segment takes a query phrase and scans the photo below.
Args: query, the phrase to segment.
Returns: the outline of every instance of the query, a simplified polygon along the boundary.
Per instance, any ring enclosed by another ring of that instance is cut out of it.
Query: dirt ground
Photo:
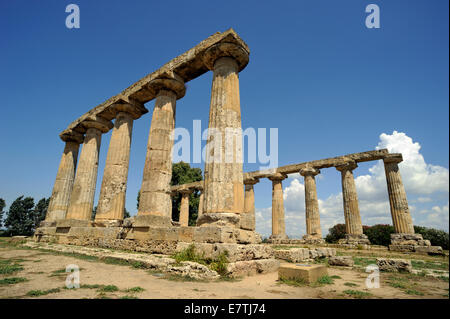
[[[367,289],[365,285],[367,274],[363,270],[329,267],[328,272],[334,283],[315,286],[293,286],[278,281],[277,273],[264,274],[235,280],[224,280],[213,282],[189,281],[178,278],[165,278],[163,274],[151,272],[144,269],[138,269],[123,265],[110,264],[67,256],[59,255],[48,252],[5,245],[0,245],[0,265],[18,265],[18,270],[6,274],[0,272],[0,298],[49,298],[54,299],[89,298],[191,298],[195,299],[206,298],[244,299],[263,298],[368,298],[448,298],[449,284],[447,280],[410,274],[382,273],[380,279],[380,288]],[[80,266],[80,283],[82,287],[78,289],[65,289],[65,282],[67,274],[64,270],[69,263]],[[11,283],[5,282],[4,278],[25,278],[23,282]],[[131,290],[127,290],[134,287],[141,287]]]

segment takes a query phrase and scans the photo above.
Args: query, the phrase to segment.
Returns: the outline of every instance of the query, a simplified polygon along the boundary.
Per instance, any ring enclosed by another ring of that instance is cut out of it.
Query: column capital
[[[385,157],[383,158],[383,162],[386,163],[399,163],[403,161],[403,158],[401,153],[392,153],[394,154],[389,154]]]
[[[303,176],[315,176],[319,174],[320,174],[320,170],[313,167],[304,167],[306,168],[302,168],[299,173]]]
[[[269,180],[274,181],[281,181],[287,178],[287,175],[282,173],[276,173],[268,177]]]
[[[335,168],[339,171],[343,172],[344,171],[351,171],[358,167],[357,163],[354,161],[351,161],[336,165]]]
[[[60,135],[60,138],[65,142],[74,142],[78,144],[79,144],[83,143],[84,139],[84,134],[79,133],[74,131],[69,132],[71,133],[67,133],[63,135]]]
[[[107,133],[108,131],[114,127],[114,126],[112,122],[101,117],[96,115],[92,115],[85,120],[81,123],[83,127],[87,130],[90,128],[94,128],[97,129],[103,133]]]
[[[177,192],[181,193],[183,195],[188,195],[192,193],[193,193],[194,189],[189,188],[187,189],[182,189]]]
[[[251,177],[253,178],[245,179],[244,181],[244,185],[254,185],[258,183],[259,183],[259,178]]]
[[[238,66],[238,72],[242,71],[245,68],[249,61],[249,53],[246,49],[241,46],[234,43],[225,42],[221,42],[214,45],[207,49],[204,53],[203,57],[203,61],[205,65],[209,70],[213,70],[215,62],[220,58],[225,57],[233,58],[236,62]]]
[[[177,99],[184,97],[186,90],[185,86],[184,81],[181,77],[174,73],[173,72],[172,76],[163,76],[159,78],[153,80],[148,83],[147,87],[156,97],[162,90],[167,90],[171,91],[175,93]]]
[[[132,101],[128,102],[121,101],[111,105],[110,110],[114,112],[114,116],[117,118],[118,114],[122,112],[130,114],[132,116],[133,120],[135,120],[139,118],[144,114],[148,113],[148,111],[143,104],[136,101]]]

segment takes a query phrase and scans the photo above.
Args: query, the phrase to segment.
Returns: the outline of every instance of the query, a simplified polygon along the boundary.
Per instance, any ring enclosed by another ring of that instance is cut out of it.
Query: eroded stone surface
[[[395,272],[406,272],[410,273],[412,270],[411,260],[401,259],[400,259],[378,258],[376,259],[377,267],[378,265],[380,271]]]

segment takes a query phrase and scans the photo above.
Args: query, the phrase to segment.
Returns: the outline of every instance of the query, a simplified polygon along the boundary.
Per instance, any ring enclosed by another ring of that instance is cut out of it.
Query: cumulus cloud
[[[391,134],[382,133],[379,137],[379,141],[376,149],[388,149],[390,153],[403,153],[403,162],[399,164],[400,171],[407,195],[414,224],[448,230],[449,220],[449,206],[448,202],[449,186],[449,168],[426,163],[424,158],[420,151],[422,146],[404,133],[395,131]],[[390,212],[383,161],[377,161],[369,170],[368,174],[357,176],[355,182],[358,194],[360,210],[363,224],[367,225],[392,223]],[[284,196],[286,231],[289,236],[299,238],[306,233],[305,224],[304,191],[303,178],[298,174],[293,174],[285,181]],[[344,223],[342,193],[328,195],[325,199],[319,198],[319,208],[323,235],[327,234],[329,228],[338,223]],[[271,207],[257,210],[257,230],[264,235],[271,235]],[[446,202],[439,203],[444,197]]]

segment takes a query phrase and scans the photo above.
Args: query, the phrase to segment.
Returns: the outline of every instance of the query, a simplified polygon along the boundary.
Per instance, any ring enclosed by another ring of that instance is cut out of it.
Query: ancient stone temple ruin
[[[229,262],[246,262],[247,269],[253,267],[259,272],[277,270],[278,264],[269,245],[262,244],[260,236],[255,232],[255,202],[254,185],[264,177],[272,181],[272,235],[269,241],[273,243],[301,242],[308,244],[323,244],[315,179],[322,169],[333,167],[342,173],[343,208],[347,235],[341,245],[371,244],[363,233],[353,172],[360,162],[383,160],[385,169],[392,218],[396,233],[392,237],[391,249],[403,251],[432,251],[430,243],[415,233],[398,165],[402,160],[402,154],[391,154],[386,150],[371,151],[279,167],[270,171],[243,172],[243,162],[223,163],[207,152],[203,181],[182,185],[171,186],[173,137],[177,100],[181,100],[187,93],[185,84],[209,71],[213,71],[209,124],[209,128],[223,133],[228,128],[241,129],[241,115],[239,89],[239,74],[249,62],[249,49],[247,44],[231,29],[225,32],[212,35],[194,47],[75,120],[60,135],[65,145],[55,181],[46,219],[36,231],[34,237],[36,241],[120,249],[168,254],[178,251],[193,242],[207,257],[225,250],[229,252]],[[148,111],[144,104],[155,99],[151,121],[138,212],[136,216],[124,219],[125,202],[133,123]],[[305,209],[307,234],[301,240],[288,239],[285,229],[282,180],[292,173],[299,173],[305,180]],[[103,176],[95,220],[91,220],[98,169],[99,153],[102,135],[112,130]],[[201,191],[197,226],[188,226],[189,214],[189,194],[195,190]],[[178,193],[182,196],[179,222],[172,221],[171,196]],[[225,148],[217,150],[225,154]],[[82,147],[78,158],[80,143]]]

